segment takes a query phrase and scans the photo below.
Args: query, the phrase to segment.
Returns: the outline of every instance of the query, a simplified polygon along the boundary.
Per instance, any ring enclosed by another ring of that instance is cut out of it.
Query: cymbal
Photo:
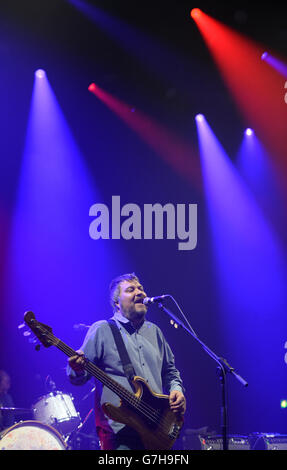
[[[30,413],[33,411],[30,409],[23,408],[7,407],[0,407],[0,411],[8,411],[16,413]]]

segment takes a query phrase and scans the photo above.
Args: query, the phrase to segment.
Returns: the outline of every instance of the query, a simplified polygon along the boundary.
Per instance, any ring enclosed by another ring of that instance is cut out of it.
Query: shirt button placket
[[[140,338],[140,335],[137,336],[138,344],[139,356],[140,364],[143,371],[145,369],[143,369],[145,365],[144,361],[143,350],[143,349]]]

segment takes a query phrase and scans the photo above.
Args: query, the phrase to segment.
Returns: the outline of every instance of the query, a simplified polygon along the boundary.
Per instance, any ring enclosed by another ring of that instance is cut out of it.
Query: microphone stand
[[[189,334],[202,346],[205,351],[218,365],[217,369],[218,369],[219,376],[221,388],[221,429],[223,446],[223,450],[228,450],[228,444],[227,421],[227,410],[226,387],[226,377],[227,373],[231,373],[245,388],[249,384],[241,376],[236,373],[234,368],[228,364],[225,358],[220,357],[216,354],[202,341],[201,341],[193,330],[188,328],[169,310],[165,307],[164,307],[162,303],[157,303],[158,307],[171,318],[170,323],[176,328],[181,327]]]

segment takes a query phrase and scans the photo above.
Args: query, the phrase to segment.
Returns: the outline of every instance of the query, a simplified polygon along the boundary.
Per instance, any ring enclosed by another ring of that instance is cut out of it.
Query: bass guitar
[[[89,374],[97,379],[121,398],[120,406],[115,406],[110,403],[104,403],[102,406],[104,413],[113,420],[124,424],[132,428],[140,435],[143,445],[146,450],[168,450],[172,448],[178,436],[183,425],[183,416],[171,411],[169,404],[169,396],[153,392],[143,377],[136,376],[133,380],[134,393],[128,390],[109,376],[92,362],[86,358],[84,364],[84,368]],[[33,312],[29,311],[24,314],[24,321],[45,347],[55,346],[70,358],[78,353],[54,335],[51,327],[37,321]]]

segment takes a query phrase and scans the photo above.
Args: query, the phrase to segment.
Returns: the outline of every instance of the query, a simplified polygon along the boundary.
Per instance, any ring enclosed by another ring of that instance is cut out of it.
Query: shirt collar
[[[130,321],[119,312],[117,311],[115,312],[114,313],[114,314],[112,318],[114,320],[116,320],[122,323],[130,323]]]
[[[132,325],[132,324],[127,318],[123,316],[120,312],[116,311],[113,316],[112,319],[117,321],[123,324],[125,324],[126,327],[128,327],[132,328],[133,331],[136,331]],[[145,319],[143,322],[137,330],[138,331],[141,329],[145,322]]]

